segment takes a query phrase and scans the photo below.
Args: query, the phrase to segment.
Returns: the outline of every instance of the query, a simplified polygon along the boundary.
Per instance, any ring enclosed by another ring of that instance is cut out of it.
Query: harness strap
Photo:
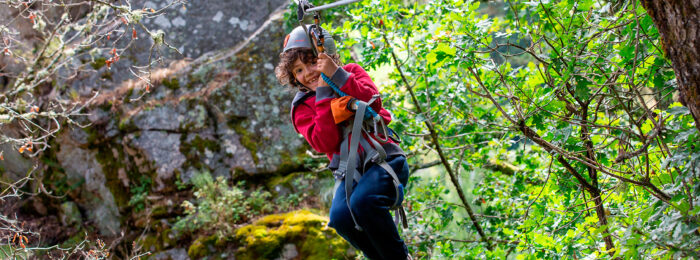
[[[383,169],[389,173],[393,180],[394,185],[396,194],[396,198],[393,204],[389,209],[393,209],[399,206],[399,196],[401,187],[400,184],[399,180],[396,174],[391,167],[386,161],[384,161],[378,164],[378,165],[382,167]]]
[[[363,139],[361,132],[361,130],[364,113],[367,107],[367,103],[363,102],[358,102],[358,108],[356,112],[352,130],[352,134],[350,137],[350,145],[347,158],[345,165],[345,182],[346,202],[357,230],[362,232],[362,229],[359,225],[350,206],[350,198],[353,188],[353,182],[355,174],[359,175],[357,172],[356,158],[358,154],[357,151],[360,140]],[[342,160],[345,159],[341,154],[341,164],[343,164]],[[352,174],[346,170],[350,170]],[[347,152],[345,150],[341,152]]]
[[[372,138],[367,138],[371,142],[371,145],[364,137],[360,143],[367,154],[363,163],[363,172],[369,162],[374,163],[378,164],[378,163],[386,160],[387,154],[384,148],[377,141]],[[371,136],[367,132],[363,130],[363,133],[367,134],[367,136]]]
[[[352,125],[352,130],[348,132],[348,128],[344,129],[343,136],[350,136],[342,141],[340,149],[340,159],[338,169],[333,173],[337,180],[344,178],[345,182],[346,202],[357,231],[363,231],[358,223],[350,206],[350,199],[353,189],[353,184],[360,181],[361,176],[357,169],[358,146],[361,144],[366,155],[362,163],[363,171],[370,162],[378,165],[384,169],[392,178],[396,195],[395,200],[390,209],[395,211],[395,222],[398,226],[399,219],[403,223],[403,227],[407,229],[407,223],[404,209],[400,204],[400,194],[402,187],[397,175],[391,166],[386,162],[387,154],[385,150],[380,143],[371,136],[363,127],[365,111],[371,103],[377,99],[380,95],[376,95],[367,103],[358,100],[358,105]],[[388,134],[385,126],[382,121],[383,132],[385,137],[388,141]],[[377,119],[374,120],[375,134],[379,133],[377,129]],[[340,182],[336,180],[334,191],[339,187]],[[369,138],[364,138],[362,134],[366,134]]]
[[[400,214],[400,216],[403,228],[406,229],[408,228],[408,224],[405,210],[403,206],[402,206],[398,208],[396,213],[399,214]],[[394,222],[397,223],[399,222]]]
[[[348,138],[344,138],[341,144],[340,150],[341,149],[339,164],[337,170],[333,172],[334,178],[339,179],[344,178],[345,174],[348,170],[348,161],[349,157]],[[359,172],[355,170],[354,173],[353,179],[358,182],[361,176]]]

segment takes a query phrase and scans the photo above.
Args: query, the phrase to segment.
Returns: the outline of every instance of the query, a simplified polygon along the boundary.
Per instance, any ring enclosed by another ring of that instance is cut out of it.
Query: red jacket
[[[291,112],[293,124],[297,132],[302,134],[309,144],[318,152],[326,154],[329,159],[332,159],[334,154],[339,154],[340,145],[343,140],[341,126],[335,124],[331,109],[331,100],[337,96],[330,86],[318,87],[315,92],[305,93],[299,92],[293,102]],[[370,100],[372,96],[379,93],[377,88],[365,70],[357,64],[347,64],[335,72],[331,79],[344,92],[349,95],[366,102]],[[391,120],[391,116],[389,112],[382,107],[381,98],[372,103],[371,107],[383,118],[387,125]]]

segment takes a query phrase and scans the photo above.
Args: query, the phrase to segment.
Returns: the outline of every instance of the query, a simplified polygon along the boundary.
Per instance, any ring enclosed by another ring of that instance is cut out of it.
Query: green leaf
[[[431,64],[435,64],[437,61],[437,53],[433,52],[430,52],[426,57],[426,61]]]
[[[444,43],[439,43],[435,50],[437,52],[442,52],[446,55],[450,56],[454,56],[455,55],[457,50],[453,47],[448,44]]]
[[[585,101],[589,99],[590,97],[590,91],[589,87],[592,83],[586,79],[582,77],[576,77],[576,91],[575,89],[576,96],[580,98]]]
[[[667,110],[670,114],[675,115],[689,115],[690,113],[688,108],[683,106],[673,106]]]

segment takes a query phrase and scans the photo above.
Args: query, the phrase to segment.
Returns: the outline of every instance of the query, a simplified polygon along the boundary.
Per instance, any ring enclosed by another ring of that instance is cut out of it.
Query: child
[[[343,93],[368,103],[379,91],[364,69],[356,64],[342,65],[338,58],[333,40],[324,30],[325,40],[324,45],[326,53],[321,53],[315,58],[308,36],[300,25],[286,37],[283,51],[280,55],[280,62],[275,70],[278,80],[284,85],[290,86],[299,90],[292,103],[291,115],[295,130],[301,134],[316,151],[326,154],[330,161],[329,168],[334,171],[340,166],[341,143],[346,138],[344,128],[353,128],[346,121],[336,124],[330,103],[339,96],[321,77],[321,73],[325,74]],[[409,171],[405,156],[395,141],[389,139],[381,146],[386,152],[386,161],[400,181],[401,185],[395,184],[392,176],[378,164],[361,165],[364,160],[360,158],[357,169],[361,174],[359,181],[353,183],[354,187],[350,195],[350,202],[347,204],[345,182],[337,176],[339,184],[332,202],[329,226],[334,228],[341,236],[371,259],[410,259],[406,245],[400,237],[388,209],[403,200],[403,188],[407,183]],[[382,107],[381,100],[377,99],[369,106],[388,124],[391,119],[389,112]],[[367,134],[363,134],[366,142],[385,141]],[[363,149],[358,149],[358,157],[363,158],[367,155]]]

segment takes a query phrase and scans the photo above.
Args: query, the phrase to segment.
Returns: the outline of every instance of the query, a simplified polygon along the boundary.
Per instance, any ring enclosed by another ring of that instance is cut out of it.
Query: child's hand
[[[325,53],[320,53],[317,60],[317,70],[321,72],[327,76],[327,77],[331,78],[337,69],[338,69],[338,65]],[[323,82],[322,78],[320,82]]]

